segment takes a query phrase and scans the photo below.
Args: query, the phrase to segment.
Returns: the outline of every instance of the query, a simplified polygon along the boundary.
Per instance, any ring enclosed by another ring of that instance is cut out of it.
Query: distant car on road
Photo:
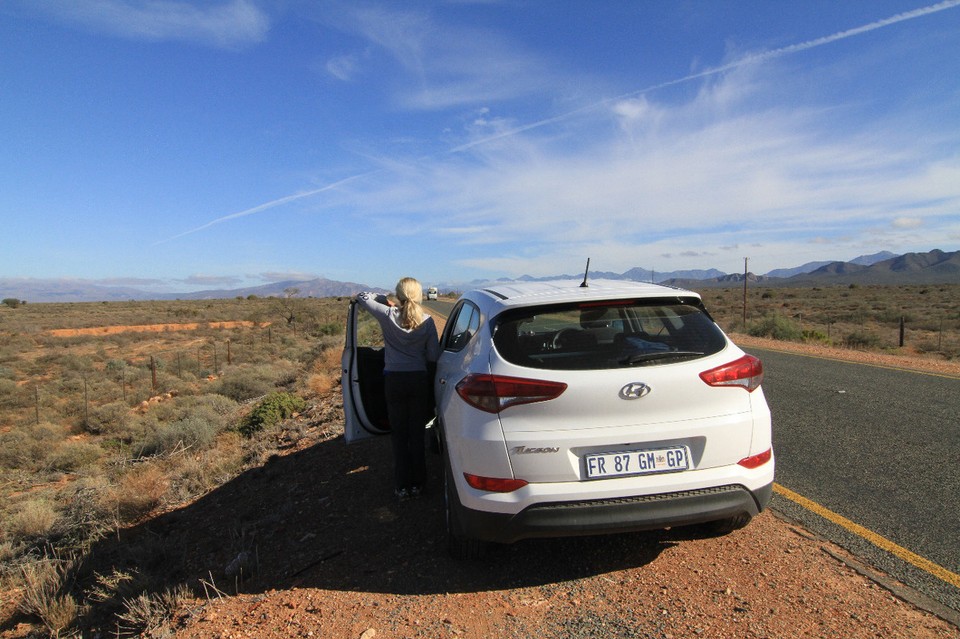
[[[761,389],[762,363],[733,344],[710,317],[697,293],[653,284],[597,280],[584,287],[577,282],[537,282],[496,285],[462,295],[446,322],[434,386],[445,477],[444,491],[450,552],[457,557],[478,556],[485,542],[513,542],[525,538],[622,532],[706,523],[721,532],[744,526],[770,502],[774,475],[770,412]],[[352,373],[343,381],[348,436],[360,426],[369,433],[379,428],[354,408],[368,404],[363,376]],[[344,352],[344,370],[361,357]]]
[[[427,290],[427,300],[438,300],[438,291],[437,287],[429,287]]]

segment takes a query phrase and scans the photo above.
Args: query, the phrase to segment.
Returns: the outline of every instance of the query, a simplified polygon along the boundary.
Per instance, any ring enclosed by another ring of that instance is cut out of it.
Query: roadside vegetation
[[[310,445],[309,420],[295,419],[336,398],[347,303],[346,298],[303,299],[293,289],[281,298],[195,301],[54,304],[12,302],[0,305],[0,593],[0,630],[14,621],[34,623],[37,631],[57,638],[78,634],[93,615],[113,614],[118,636],[130,636],[156,626],[196,584],[154,588],[147,568],[93,575],[84,567],[89,551],[100,539],[202,496],[288,447]],[[702,289],[704,301],[725,332],[948,359],[960,359],[960,285],[794,288],[748,288],[745,325],[743,288]],[[361,343],[377,340],[370,320],[361,325]],[[904,325],[904,347],[899,346],[901,317]]]
[[[112,613],[122,634],[135,634],[155,624],[186,591],[186,587],[156,594],[148,575],[137,571],[103,575],[86,575],[84,561],[97,540],[206,493],[307,435],[304,428],[286,428],[283,423],[331,393],[338,382],[347,299],[300,299],[293,290],[283,298],[196,301],[53,304],[4,304],[0,313],[0,593],[0,629],[14,619],[30,621],[54,638],[79,634],[89,616]]]
[[[711,313],[725,331],[787,341],[819,343],[828,346],[924,356],[952,360],[960,359],[960,284],[887,286],[848,285],[831,287],[800,288],[747,286],[746,325],[743,320],[744,297],[742,288],[703,289],[699,291]],[[903,343],[901,347],[901,319],[903,328]]]

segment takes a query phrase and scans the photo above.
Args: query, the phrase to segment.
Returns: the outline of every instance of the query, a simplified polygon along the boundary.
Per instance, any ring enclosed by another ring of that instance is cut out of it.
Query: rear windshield
[[[501,357],[514,364],[539,369],[572,370],[604,369],[660,365],[695,359],[719,352],[726,346],[725,336],[702,308],[673,298],[669,300],[610,301],[598,303],[516,309],[501,314],[495,321],[494,344]]]

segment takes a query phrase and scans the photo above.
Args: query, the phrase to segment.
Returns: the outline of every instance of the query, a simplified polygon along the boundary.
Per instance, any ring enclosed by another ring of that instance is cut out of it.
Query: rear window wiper
[[[679,359],[686,358],[700,357],[705,355],[705,353],[696,351],[654,351],[656,352],[637,353],[620,360],[618,363],[622,365],[634,365],[659,360],[679,358]]]

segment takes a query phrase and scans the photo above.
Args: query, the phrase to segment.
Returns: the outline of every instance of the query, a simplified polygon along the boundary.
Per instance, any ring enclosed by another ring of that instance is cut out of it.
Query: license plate
[[[686,470],[690,467],[689,453],[686,447],[673,447],[661,449],[636,451],[628,451],[616,453],[590,454],[585,456],[586,479],[594,479]]]

